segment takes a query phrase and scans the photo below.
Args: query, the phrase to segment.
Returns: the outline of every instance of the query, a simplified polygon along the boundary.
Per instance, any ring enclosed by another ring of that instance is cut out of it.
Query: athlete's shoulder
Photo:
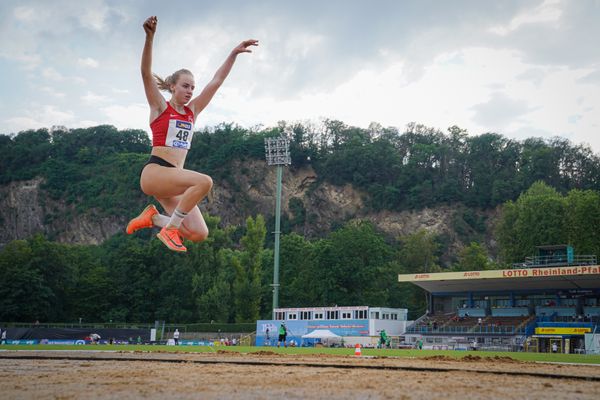
[[[184,109],[189,122],[194,122],[195,120],[195,114],[193,110],[189,107],[188,106],[184,106]]]

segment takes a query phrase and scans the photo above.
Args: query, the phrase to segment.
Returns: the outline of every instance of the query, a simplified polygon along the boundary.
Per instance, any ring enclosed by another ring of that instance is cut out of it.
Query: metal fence
[[[166,323],[163,321],[158,321],[153,323],[129,323],[83,322],[61,323],[45,322],[41,323],[7,322],[0,322],[0,327],[4,329],[7,328],[64,328],[105,329],[151,329],[155,328],[167,332],[171,332],[177,329],[181,332],[207,332],[219,334],[220,333],[250,333],[256,330],[256,323],[204,323],[188,324]]]
[[[434,328],[430,326],[412,326],[408,328],[406,333],[411,334],[465,334],[488,335],[494,335],[503,334],[508,335],[525,334],[526,328],[525,326],[512,326],[508,325],[504,326],[499,326],[484,325],[480,326],[446,326]]]
[[[552,266],[574,266],[597,265],[597,259],[596,255],[575,255],[570,258],[565,255],[560,255],[556,256],[538,256],[526,257],[524,262],[518,263],[513,263],[513,268],[549,267]]]

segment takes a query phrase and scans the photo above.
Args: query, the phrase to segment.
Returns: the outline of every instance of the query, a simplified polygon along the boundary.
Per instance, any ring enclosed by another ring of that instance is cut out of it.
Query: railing
[[[410,334],[483,334],[481,335],[500,334],[512,335],[519,334],[525,334],[526,326],[503,325],[501,326],[483,325],[481,326],[478,325],[474,326],[443,326],[435,328],[428,326],[410,326],[405,333]]]
[[[546,322],[569,323],[585,323],[600,324],[600,316],[596,315],[592,316],[585,316],[581,315],[575,316],[557,316],[555,315],[550,317],[546,316],[539,316],[536,318],[536,322]]]
[[[67,328],[90,329],[148,329],[157,328],[162,331],[163,325],[165,332],[169,332],[174,331],[176,327],[181,333],[188,332],[239,333],[248,333],[253,332],[256,328],[256,323],[205,323],[183,324],[170,323],[162,325],[162,323],[157,326],[155,323],[112,323],[96,322],[50,323],[46,322],[38,323],[6,322],[0,322],[0,328]]]
[[[256,332],[253,332],[249,334],[241,337],[240,340],[240,345],[243,346],[251,346],[255,345],[256,341]]]
[[[0,327],[5,328],[59,328],[63,329],[70,328],[95,329],[148,329],[155,328],[155,324],[143,323],[104,323],[100,322],[94,323],[79,323],[75,322],[71,323],[49,323],[47,322],[37,323],[5,322],[0,322]],[[182,325],[174,325],[170,324],[165,326],[179,327]],[[160,327],[162,327],[161,323]]]
[[[418,319],[413,321],[410,325],[407,326],[407,330],[420,324],[425,320],[426,320],[429,318],[428,314],[422,314]]]
[[[540,256],[526,257],[525,262],[517,263],[513,263],[513,268],[526,268],[537,267],[560,266],[574,266],[597,265],[597,259],[596,255],[575,255],[570,259],[565,255],[560,255],[558,256]]]

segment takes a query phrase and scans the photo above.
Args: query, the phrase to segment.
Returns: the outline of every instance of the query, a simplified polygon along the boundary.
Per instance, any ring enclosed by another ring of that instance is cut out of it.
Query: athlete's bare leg
[[[193,241],[204,241],[208,235],[208,229],[201,213],[197,205],[208,193],[212,187],[212,180],[209,176],[193,171],[183,169],[164,167],[154,164],[149,164],[143,169],[140,181],[141,186],[144,193],[154,196],[161,204],[167,213],[171,216],[176,209],[187,214],[179,230],[184,237]],[[152,219],[158,226],[164,226],[165,217],[161,216]]]
[[[208,228],[198,206],[195,206],[188,214],[183,221],[179,229],[180,233],[187,239],[195,242],[199,242],[205,240],[209,233]],[[165,199],[161,198],[157,198],[164,209],[170,216],[180,202],[180,196],[177,197]],[[163,225],[156,224],[162,226],[166,226],[166,223]],[[160,222],[164,223],[164,219]],[[168,218],[166,222],[168,223]]]
[[[176,207],[181,211],[186,212],[190,212],[208,193],[212,187],[212,179],[207,175],[193,171],[184,169],[164,167],[156,164],[149,164],[143,169],[140,181],[141,187],[144,193],[162,199],[174,198],[181,195],[179,203]]]

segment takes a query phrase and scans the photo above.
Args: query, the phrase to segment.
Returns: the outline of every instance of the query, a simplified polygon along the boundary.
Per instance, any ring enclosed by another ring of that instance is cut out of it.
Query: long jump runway
[[[79,351],[0,351],[0,392],[8,398],[59,398],[63,399],[88,398],[138,398],[269,399],[277,396],[289,399],[319,398],[336,399],[429,399],[441,396],[447,399],[600,399],[600,367],[593,365],[566,365],[520,362],[507,358],[489,358],[469,356],[459,360],[441,356],[425,358],[376,358],[322,355],[283,355],[270,352],[240,353],[221,351],[213,353],[95,352]]]

